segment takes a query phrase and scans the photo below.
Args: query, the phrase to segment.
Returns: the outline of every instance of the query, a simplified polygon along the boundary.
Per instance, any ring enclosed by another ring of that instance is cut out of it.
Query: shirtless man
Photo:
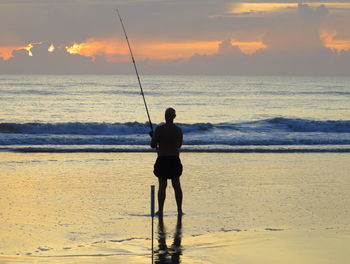
[[[182,145],[183,135],[181,128],[177,126],[173,123],[176,113],[175,109],[169,107],[165,112],[165,119],[166,123],[156,128],[151,141],[151,148],[157,148],[157,152],[158,156],[155,164],[154,165],[154,173],[158,178],[159,183],[158,198],[158,210],[157,214],[162,217],[163,213],[163,209],[166,195],[167,180],[171,179],[173,188],[174,188],[178,214],[182,215],[182,198],[183,196],[180,182],[180,178],[183,168],[179,156],[179,150]]]

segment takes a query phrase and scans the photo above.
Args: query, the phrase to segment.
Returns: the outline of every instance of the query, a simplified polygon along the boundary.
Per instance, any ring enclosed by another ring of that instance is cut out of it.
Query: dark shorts
[[[154,174],[159,178],[173,179],[181,176],[183,169],[180,158],[177,156],[159,156],[156,161],[154,165]]]

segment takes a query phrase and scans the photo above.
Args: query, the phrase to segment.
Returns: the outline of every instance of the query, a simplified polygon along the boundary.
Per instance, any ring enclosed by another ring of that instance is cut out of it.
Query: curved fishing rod
[[[138,72],[136,64],[131,47],[129,41],[124,25],[118,9],[117,7],[116,11],[118,15],[120,22],[122,26],[123,31],[127,42],[131,57],[134,67],[136,74],[143,99],[143,100],[148,118],[152,134],[153,132],[153,127],[148,109],[142,86],[140,78]]]

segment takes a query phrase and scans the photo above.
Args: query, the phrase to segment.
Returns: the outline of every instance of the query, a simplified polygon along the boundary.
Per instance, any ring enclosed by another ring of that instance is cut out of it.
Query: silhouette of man
[[[158,178],[159,183],[158,196],[158,210],[157,214],[162,217],[163,213],[163,209],[166,195],[167,180],[171,179],[175,194],[178,214],[182,215],[182,200],[183,196],[180,182],[180,178],[183,168],[179,156],[179,150],[182,145],[183,139],[183,134],[181,128],[175,125],[173,121],[176,116],[176,111],[172,107],[165,110],[165,119],[166,123],[157,127],[152,137],[151,144],[151,148],[157,148],[158,157],[154,165],[154,173]]]

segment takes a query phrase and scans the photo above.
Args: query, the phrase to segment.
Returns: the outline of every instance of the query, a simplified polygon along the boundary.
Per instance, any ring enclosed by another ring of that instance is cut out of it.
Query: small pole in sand
[[[154,216],[155,198],[155,186],[153,185],[151,185],[151,213],[152,223],[151,232],[152,232],[151,236],[151,240],[152,246],[151,244],[152,256],[151,263],[153,264],[154,260]]]

